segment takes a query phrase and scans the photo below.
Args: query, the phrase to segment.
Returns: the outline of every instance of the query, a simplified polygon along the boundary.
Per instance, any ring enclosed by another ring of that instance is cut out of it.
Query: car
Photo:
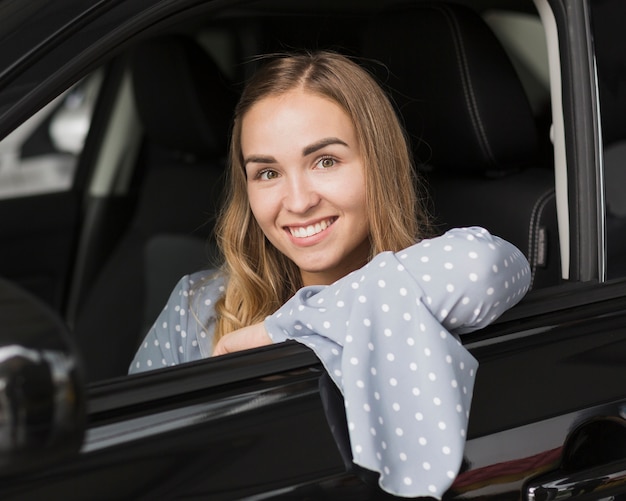
[[[483,500],[620,499],[626,496],[626,279],[626,248],[623,157],[626,153],[623,6],[622,0],[173,0],[29,1],[0,0],[0,245],[0,340],[0,495],[3,499],[393,499],[378,486],[376,475],[352,464],[342,398],[312,351],[294,341],[130,376],[125,375],[132,356],[180,275],[220,263],[211,232],[220,201],[231,114],[243,84],[267,54],[291,50],[331,49],[349,55],[370,70],[389,92],[405,125],[437,232],[455,226],[480,225],[516,244],[532,264],[532,291],[491,326],[460,338],[479,363],[463,463],[444,499]]]

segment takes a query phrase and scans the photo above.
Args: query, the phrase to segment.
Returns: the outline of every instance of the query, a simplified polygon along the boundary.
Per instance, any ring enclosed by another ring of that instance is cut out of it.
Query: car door
[[[576,0],[537,1],[548,36],[553,83],[554,133],[559,183],[564,284],[531,292],[526,299],[492,326],[463,338],[464,344],[480,362],[470,418],[464,464],[446,499],[565,499],[585,495],[589,500],[622,494],[625,386],[626,282],[619,278],[604,280],[604,213],[600,131],[594,80],[590,3]],[[339,393],[325,376],[321,365],[309,350],[292,342],[94,385],[87,390],[87,433],[81,451],[47,467],[5,476],[0,489],[3,499],[61,498],[74,499],[210,498],[214,499],[383,499],[389,497],[378,489],[375,476],[352,465],[346,444],[349,438]],[[52,84],[32,91],[40,102],[104,57],[102,53],[135,31],[107,37],[103,26],[93,30],[93,60],[69,59],[64,73],[50,71]],[[8,129],[20,113],[34,107],[21,100],[0,118]],[[139,26],[161,19],[155,10],[143,17],[138,3],[126,2],[126,8],[137,8],[134,20]],[[111,10],[107,15],[116,15],[116,26],[128,27],[129,12]],[[157,2],[167,14],[171,3]]]
[[[560,234],[569,233],[568,245],[561,247],[570,264],[563,274],[572,282],[552,291],[541,291],[531,294],[517,313],[525,316],[520,325],[490,341],[483,339],[466,345],[482,360],[472,411],[472,421],[477,438],[468,442],[467,451],[482,450],[477,457],[503,452],[503,462],[488,464],[468,474],[468,490],[461,497],[473,498],[486,493],[496,499],[620,499],[626,491],[623,486],[624,456],[624,325],[623,308],[625,291],[620,259],[614,256],[607,262],[606,255],[615,256],[619,253],[619,232],[605,240],[605,231],[614,227],[612,222],[606,226],[605,186],[601,123],[606,121],[601,101],[599,116],[595,57],[602,58],[597,41],[607,42],[607,35],[619,44],[624,34],[607,33],[601,20],[615,19],[619,11],[618,2],[550,2],[550,13],[537,2],[547,32],[549,47],[555,40],[549,33],[558,34],[558,47],[551,47],[553,122],[558,201],[560,188]],[[462,473],[455,484],[464,493]],[[554,86],[555,64],[559,69],[558,86]],[[525,308],[534,308],[540,314],[524,313]],[[491,422],[503,427],[499,432],[494,425],[481,427]],[[558,114],[561,103],[563,113],[561,123]],[[559,184],[560,173],[568,182]],[[481,480],[493,476],[481,486]],[[566,161],[559,165],[559,155]],[[606,280],[607,269],[612,280]]]

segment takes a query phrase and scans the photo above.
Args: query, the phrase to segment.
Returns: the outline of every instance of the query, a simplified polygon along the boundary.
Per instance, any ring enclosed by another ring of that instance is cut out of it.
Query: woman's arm
[[[213,272],[204,271],[185,276],[178,282],[172,291],[167,303],[141,344],[129,368],[130,374],[146,371],[196,360],[210,356],[213,335],[214,317],[214,304],[223,292],[223,280]]]
[[[386,252],[378,255],[367,265],[327,287],[308,287],[301,290],[274,314],[265,320],[265,328],[275,342],[293,338],[313,349],[344,396],[354,462],[379,474],[383,490],[404,496],[441,496],[453,481],[461,464],[477,362],[452,333],[466,332],[486,326],[522,298],[529,288],[530,274],[528,262],[517,248],[479,228],[453,229],[442,236],[421,242],[399,253]]]
[[[259,324],[241,329],[221,338],[212,355],[220,355],[298,337],[302,334],[301,314],[294,315],[294,303],[300,313],[310,308],[326,314],[329,304],[323,296],[339,297],[345,294],[344,289],[351,290],[360,302],[368,299],[357,292],[364,280],[371,282],[378,276],[376,283],[382,295],[391,298],[396,294],[418,298],[422,303],[444,327],[456,333],[466,333],[486,326],[519,301],[527,293],[530,282],[530,267],[522,253],[512,244],[490,234],[484,228],[456,228],[442,236],[426,240],[398,253],[382,253],[366,266],[329,287],[330,291],[322,286],[304,288],[275,314],[268,318],[268,324],[274,324],[271,337]],[[381,313],[390,313],[391,307],[388,301],[381,304]],[[338,308],[345,307],[346,299],[339,298],[334,305]],[[324,319],[317,334],[323,333],[330,320]],[[286,323],[280,320],[288,311],[289,319]],[[401,282],[394,290],[392,284]],[[403,275],[400,280],[393,276]]]
[[[217,356],[262,346],[272,344],[272,341],[268,335],[263,322],[262,322],[246,327],[232,332],[227,335],[222,337],[217,343],[213,351],[212,356]]]
[[[408,296],[423,305],[446,329],[462,334],[486,326],[522,299],[530,287],[530,267],[525,257],[514,245],[491,234],[483,228],[455,228],[441,236],[422,241],[398,253],[384,252],[376,256],[371,262],[328,287],[305,287],[265,322],[275,342],[301,335],[304,324],[314,322],[317,327],[313,330],[319,334],[329,335],[343,346],[340,329],[333,329],[333,334],[329,334],[330,316],[343,317],[342,312],[352,311],[345,305],[376,304],[377,308],[366,308],[374,317],[404,316],[397,303]]]

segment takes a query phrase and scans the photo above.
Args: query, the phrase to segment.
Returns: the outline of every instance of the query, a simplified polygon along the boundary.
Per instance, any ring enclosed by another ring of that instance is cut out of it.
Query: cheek
[[[365,218],[367,214],[367,199],[364,185],[360,186],[353,183],[353,190],[345,190],[341,193],[344,203],[345,208],[354,214]]]
[[[367,198],[364,190],[355,195],[353,199],[354,207],[353,213],[355,216],[356,221],[355,232],[368,236],[371,230],[370,226],[369,215],[367,204]]]
[[[273,209],[271,201],[271,198],[255,190],[248,189],[248,199],[251,211],[254,218],[262,229],[269,224],[272,219],[273,213]]]
[[[341,192],[340,196],[344,197],[346,207],[350,207],[351,211],[358,214],[363,215],[367,214],[367,206],[366,183],[363,165],[358,163],[349,174],[349,177],[342,182],[343,189]]]

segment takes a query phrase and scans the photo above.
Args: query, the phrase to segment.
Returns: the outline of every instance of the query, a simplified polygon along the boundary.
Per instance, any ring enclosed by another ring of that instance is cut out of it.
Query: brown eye
[[[261,172],[260,172],[258,177],[263,180],[272,180],[278,177],[278,173],[276,171],[268,169]]]
[[[334,159],[329,157],[326,157],[321,159],[318,163],[319,166],[323,168],[329,168],[333,167],[336,163]]]

